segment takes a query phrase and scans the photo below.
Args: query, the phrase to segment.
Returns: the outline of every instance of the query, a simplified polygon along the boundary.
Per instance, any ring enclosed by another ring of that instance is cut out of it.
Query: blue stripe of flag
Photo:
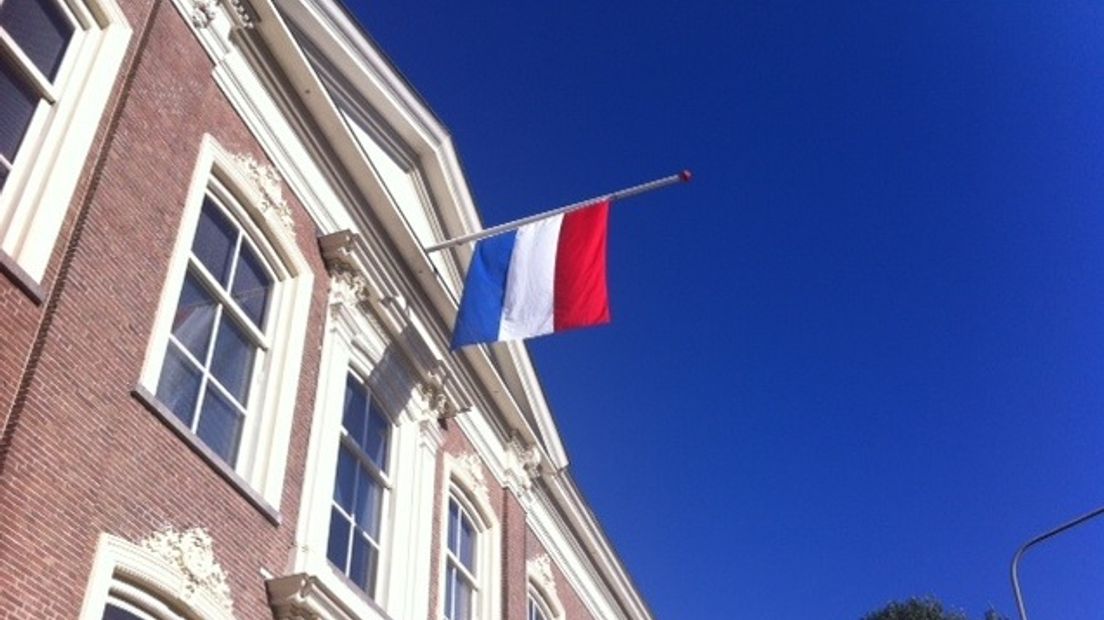
[[[516,230],[479,241],[476,246],[466,278],[451,345],[453,350],[469,344],[498,341],[500,323],[503,310],[509,266],[516,239]]]

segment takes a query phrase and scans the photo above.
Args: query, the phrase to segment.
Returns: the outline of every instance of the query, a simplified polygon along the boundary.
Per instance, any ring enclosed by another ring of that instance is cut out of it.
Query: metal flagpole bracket
[[[427,254],[469,242],[476,241],[518,228],[522,226],[554,216],[571,212],[606,200],[611,202],[635,196],[672,185],[689,182],[692,178],[692,173],[687,169],[672,175],[568,205],[555,209],[502,224],[473,233],[452,239],[424,248]]]

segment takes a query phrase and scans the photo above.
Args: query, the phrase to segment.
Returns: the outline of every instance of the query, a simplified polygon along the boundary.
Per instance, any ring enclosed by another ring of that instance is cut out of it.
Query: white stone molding
[[[190,599],[199,591],[204,591],[221,604],[227,614],[232,615],[233,604],[225,573],[214,556],[212,538],[203,528],[191,528],[180,533],[170,526],[154,533],[140,542],[140,546],[175,566],[183,576],[184,600]]]
[[[283,196],[282,185],[282,179],[277,171],[273,167],[259,162],[248,154],[238,154],[234,158],[258,193],[258,205],[263,212],[275,215],[289,231],[294,231],[294,222],[289,204]]]
[[[483,504],[487,506],[491,505],[489,489],[486,482],[482,461],[478,455],[470,452],[456,455],[446,454],[446,460],[448,467],[453,475],[464,489],[474,495]]]
[[[346,607],[334,593],[322,582],[317,577],[302,573],[268,579],[266,583],[268,598],[276,620],[313,620],[323,618],[327,620],[354,620],[359,617]]]

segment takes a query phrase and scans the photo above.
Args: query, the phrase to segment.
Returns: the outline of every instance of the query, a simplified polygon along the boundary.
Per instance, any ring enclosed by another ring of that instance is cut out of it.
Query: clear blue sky
[[[575,475],[657,616],[666,619],[854,619],[891,599],[931,593],[977,617],[990,605],[1014,615],[1007,568],[1014,549],[1029,537],[1104,502],[1104,7],[1095,2],[571,2],[367,3],[356,8],[369,30],[451,129],[485,222],[493,224],[689,167],[697,174],[693,184],[615,206],[611,222],[612,326],[533,341],[530,346],[572,457]],[[1022,573],[1032,620],[1104,618],[1104,526],[1103,522],[1029,554]]]

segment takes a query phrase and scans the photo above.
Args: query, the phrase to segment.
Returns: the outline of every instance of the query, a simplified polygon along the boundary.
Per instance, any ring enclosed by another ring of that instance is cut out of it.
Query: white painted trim
[[[57,99],[46,113],[39,113],[29,129],[0,198],[0,250],[8,254],[35,282],[41,282],[68,210],[101,118],[114,88],[132,33],[129,23],[115,0],[87,0],[87,9],[94,21],[79,27],[59,73]],[[80,22],[88,18],[86,11],[76,11]]]
[[[270,302],[267,335],[272,345],[269,351],[258,351],[249,406],[235,470],[274,508],[279,508],[287,462],[286,455],[294,413],[313,286],[313,274],[281,212],[275,208],[265,208],[273,199],[255,179],[246,159],[232,155],[207,134],[200,143],[197,161],[182,212],[181,221],[138,383],[151,394],[155,394],[176,308],[204,198],[213,179],[233,197],[224,204],[276,274],[276,282]]]
[[[212,620],[232,620],[233,614],[224,601],[203,587],[189,591],[190,578],[180,567],[162,556],[141,545],[105,533],[100,535],[90,572],[89,579],[79,617],[80,620],[100,620],[110,595],[117,589],[130,592],[133,587],[163,603],[167,603],[191,617]]]

